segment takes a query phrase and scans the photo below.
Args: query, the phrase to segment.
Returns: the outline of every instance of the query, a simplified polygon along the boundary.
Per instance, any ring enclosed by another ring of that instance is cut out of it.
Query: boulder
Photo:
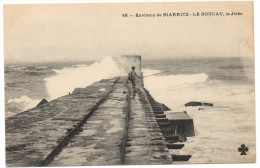
[[[211,103],[203,103],[203,106],[213,106],[213,104]]]
[[[202,106],[202,102],[198,102],[192,101],[185,104],[186,108],[188,106]]]
[[[188,115],[186,111],[182,111],[184,112],[171,112],[167,113],[168,123],[169,121],[170,125],[169,127],[175,135],[177,135],[180,137],[179,140],[184,141],[186,141],[186,137],[196,136],[195,135],[193,119]]]
[[[213,106],[213,104],[211,103],[205,103],[192,101],[185,104],[186,108],[188,106]]]

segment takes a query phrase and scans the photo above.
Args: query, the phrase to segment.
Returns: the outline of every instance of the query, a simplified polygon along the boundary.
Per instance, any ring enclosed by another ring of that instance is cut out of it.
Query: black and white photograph
[[[254,1],[205,1],[203,2],[171,2],[57,3],[49,3],[3,4],[3,82],[4,128],[3,132],[5,145],[5,167],[44,167],[141,165],[220,164],[256,163],[257,152],[256,147],[255,72]]]

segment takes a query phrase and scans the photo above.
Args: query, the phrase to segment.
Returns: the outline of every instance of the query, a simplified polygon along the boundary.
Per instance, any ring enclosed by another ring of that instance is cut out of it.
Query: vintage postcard
[[[256,133],[254,49],[254,5],[253,1],[227,2],[164,2],[120,3],[14,4],[3,4],[4,34],[5,141],[6,167],[67,166],[141,165],[232,163],[256,163]]]

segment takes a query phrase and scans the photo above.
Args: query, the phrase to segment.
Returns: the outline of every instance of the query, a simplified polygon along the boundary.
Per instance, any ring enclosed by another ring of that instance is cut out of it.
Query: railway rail
[[[143,86],[143,79],[136,81],[137,92],[134,92],[131,84],[126,84],[126,77],[121,78],[103,79],[84,88],[76,88],[71,94],[65,95],[13,116],[6,119],[6,162],[8,167],[51,166],[116,165],[132,165],[171,164],[179,162],[188,161],[192,155],[177,154],[176,150],[180,151],[184,146],[185,136],[176,133],[173,127],[174,122],[169,122],[160,103],[156,102],[147,90]],[[141,56],[123,56],[115,60],[118,66],[128,71],[134,65],[141,76]]]
[[[168,126],[170,125],[163,110],[159,105],[152,97],[146,89],[142,88],[138,88],[136,93],[129,85],[124,83],[122,78],[118,78],[104,97],[103,97],[97,102],[95,106],[90,109],[81,121],[68,131],[67,135],[60,140],[57,145],[41,163],[39,166],[47,166],[68,165],[69,162],[72,166],[83,165],[107,165],[130,164],[171,164],[175,161],[187,161],[192,155],[170,155],[169,150],[181,149],[184,145],[178,142],[185,142],[185,137],[174,135],[174,131]],[[110,105],[119,101],[124,102],[122,106],[117,108],[116,104],[114,104],[114,109],[109,112]],[[106,128],[102,128],[110,119],[111,121],[110,126]],[[113,120],[118,121],[119,125],[113,125]],[[88,133],[92,131],[96,132],[93,135]],[[109,129],[113,131],[108,133],[107,133]],[[106,143],[115,142],[112,144],[106,144]]]

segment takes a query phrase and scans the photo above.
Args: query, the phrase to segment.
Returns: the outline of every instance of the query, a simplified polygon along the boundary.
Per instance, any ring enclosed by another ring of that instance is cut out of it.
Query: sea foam
[[[46,83],[46,87],[48,91],[48,93],[51,99],[54,99],[67,94],[70,92],[72,92],[75,88],[80,87],[86,87],[91,84],[102,79],[106,79],[116,77],[122,75],[123,75],[121,71],[115,64],[112,58],[113,57],[105,57],[102,61],[93,63],[94,64],[88,65],[80,64],[80,66],[66,67],[60,70],[55,69],[54,71],[56,74],[52,76],[45,79]]]
[[[7,103],[10,105],[11,103],[13,108],[14,106],[15,108],[15,110],[13,111],[9,111],[10,109],[8,111],[8,107],[6,113],[6,117],[9,117],[16,114],[21,112],[32,108],[36,106],[40,101],[41,100],[36,99],[32,99],[29,97],[25,95],[24,95],[19,98],[17,98],[9,99]]]
[[[190,101],[197,101],[208,102],[213,103],[217,105],[222,104],[230,104],[241,103],[245,104],[250,103],[254,100],[250,100],[253,98],[254,90],[252,87],[248,87],[248,85],[242,85],[226,84],[221,81],[217,80],[210,80],[208,75],[204,73],[188,74],[165,75],[161,74],[153,76],[148,75],[159,73],[161,72],[157,70],[144,69],[144,76],[148,76],[150,77],[144,78],[144,84],[145,88],[149,90],[153,97],[160,102],[162,102],[176,110],[185,110],[184,104]]]

